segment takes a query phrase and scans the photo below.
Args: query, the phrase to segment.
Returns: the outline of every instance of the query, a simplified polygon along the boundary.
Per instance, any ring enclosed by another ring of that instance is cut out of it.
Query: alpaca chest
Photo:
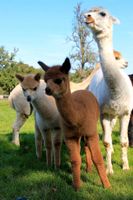
[[[60,127],[59,123],[59,119],[58,116],[54,116],[50,118],[45,117],[47,116],[42,116],[37,112],[36,111],[35,118],[36,122],[40,130],[43,131],[45,129],[54,129],[56,127]]]
[[[85,120],[82,124],[78,124],[74,126],[70,126],[62,121],[61,120],[62,124],[62,127],[63,133],[65,137],[65,138],[78,137],[78,138],[83,136],[87,136],[88,137],[93,135],[97,132],[96,121],[95,123],[93,119],[89,119],[91,120]]]
[[[116,115],[120,116],[125,114],[129,114],[131,110],[131,105],[129,108],[129,104],[126,104],[128,103],[122,101],[121,99],[121,101],[113,100],[115,101],[111,100],[109,102],[104,104],[101,109],[101,112],[104,114],[108,113],[106,114]]]

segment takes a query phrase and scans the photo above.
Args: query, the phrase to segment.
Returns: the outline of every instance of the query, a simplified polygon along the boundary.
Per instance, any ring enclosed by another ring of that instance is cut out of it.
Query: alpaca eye
[[[119,60],[119,57],[115,57],[116,60]]]
[[[34,87],[33,90],[36,91],[37,89],[37,87]]]
[[[103,12],[98,13],[103,17],[107,16],[106,15],[106,14],[107,13]]]
[[[58,85],[62,83],[62,79],[56,79],[55,78],[54,83],[58,84]]]

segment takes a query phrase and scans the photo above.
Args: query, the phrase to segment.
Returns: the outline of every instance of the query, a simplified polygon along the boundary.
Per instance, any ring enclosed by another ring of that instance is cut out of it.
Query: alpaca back
[[[72,97],[76,106],[77,111],[78,109],[79,117],[82,115],[83,115],[83,119],[80,120],[83,121],[87,121],[91,119],[98,120],[99,112],[99,108],[98,103],[96,99],[92,93],[85,90],[80,90],[78,91],[74,91],[76,92],[72,93]],[[84,117],[85,115],[85,119]]]
[[[27,116],[31,114],[31,108],[29,102],[28,103],[24,95],[20,84],[18,84],[11,92],[8,99],[11,107],[16,110],[16,111],[21,113],[27,115]]]

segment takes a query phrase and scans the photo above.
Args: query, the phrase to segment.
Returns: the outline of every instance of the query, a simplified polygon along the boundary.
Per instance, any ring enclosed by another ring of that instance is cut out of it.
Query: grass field
[[[121,155],[119,142],[118,123],[114,131],[113,137],[113,141],[115,153],[113,155],[113,159],[114,175],[110,176],[109,177],[112,187],[110,190],[103,189],[97,173],[94,167],[93,169],[93,173],[89,174],[85,173],[85,159],[83,151],[81,151],[82,160],[83,160],[81,171],[81,178],[83,182],[83,185],[79,191],[75,192],[71,185],[72,183],[71,167],[67,151],[65,146],[63,143],[62,150],[62,164],[60,170],[54,170],[54,168],[47,168],[45,161],[45,147],[43,153],[43,157],[41,161],[37,160],[35,155],[34,134],[34,124],[33,115],[29,118],[20,132],[21,147],[17,147],[11,143],[12,125],[15,118],[15,112],[9,107],[8,103],[5,99],[4,101],[0,101],[0,200],[14,200],[19,196],[25,197],[29,200],[133,200],[133,149],[129,148],[128,153],[129,158],[130,170],[128,171],[123,171],[121,168],[121,161],[120,157]],[[100,141],[101,148],[105,159],[105,152],[101,139]],[[99,124],[98,129],[101,134],[101,129]]]

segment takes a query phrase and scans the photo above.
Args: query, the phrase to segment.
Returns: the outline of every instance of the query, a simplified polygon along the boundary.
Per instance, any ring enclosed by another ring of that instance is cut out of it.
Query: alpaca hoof
[[[82,185],[84,183],[80,181],[80,183],[73,183],[72,186],[74,187],[75,191],[78,191]]]
[[[130,169],[128,165],[124,166],[123,165],[123,170],[126,171]]]
[[[88,168],[90,167],[86,168],[86,173],[92,173],[92,168]]]
[[[16,146],[20,146],[20,142],[18,141],[12,140],[12,143],[16,145]]]
[[[111,187],[111,185],[108,179],[104,182],[104,185],[103,185],[105,189],[110,189]]]
[[[36,155],[38,160],[41,160],[42,156],[43,155],[37,154]]]
[[[114,173],[113,169],[106,169],[106,174],[111,175]]]
[[[104,189],[110,189],[108,190],[112,189],[112,187],[110,183],[109,185],[105,186],[104,185]]]

